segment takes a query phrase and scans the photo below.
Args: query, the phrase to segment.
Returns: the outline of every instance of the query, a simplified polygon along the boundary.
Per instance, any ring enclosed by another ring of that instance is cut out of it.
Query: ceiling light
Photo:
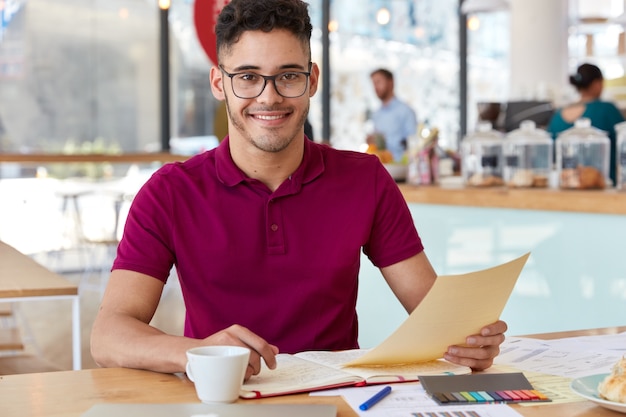
[[[480,21],[478,17],[476,16],[472,16],[467,19],[467,26],[468,30],[473,31],[477,31],[480,27]]]
[[[165,10],[169,9],[171,1],[169,0],[159,0],[158,3],[160,9]]]
[[[384,8],[379,9],[376,16],[377,23],[381,25],[385,25],[389,23],[390,21],[391,15],[390,17],[390,12],[387,8],[383,7]]]

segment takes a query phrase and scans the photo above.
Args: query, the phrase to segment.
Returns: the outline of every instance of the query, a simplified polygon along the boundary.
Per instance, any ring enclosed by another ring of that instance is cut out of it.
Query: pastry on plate
[[[624,356],[613,366],[612,371],[606,378],[599,383],[598,388],[598,392],[601,398],[615,402],[626,403],[626,356]]]

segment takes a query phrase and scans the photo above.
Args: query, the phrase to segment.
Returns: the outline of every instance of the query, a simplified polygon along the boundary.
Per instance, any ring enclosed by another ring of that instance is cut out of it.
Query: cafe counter
[[[574,212],[604,214],[626,214],[626,192],[613,189],[601,190],[579,190],[541,189],[514,189],[503,187],[475,188],[456,186],[418,186],[402,183],[399,186],[408,203],[498,208]]]

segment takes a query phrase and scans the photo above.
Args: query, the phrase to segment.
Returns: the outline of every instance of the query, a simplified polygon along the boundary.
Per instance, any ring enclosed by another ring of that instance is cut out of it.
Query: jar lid
[[[574,126],[560,133],[557,137],[557,141],[579,141],[583,140],[588,141],[599,141],[603,142],[609,140],[607,132],[604,131],[591,126],[591,122],[589,118],[581,118],[575,121]]]
[[[618,123],[614,126],[616,133],[621,134],[621,135],[626,134],[626,121]]]
[[[503,135],[497,131],[492,128],[492,123],[487,121],[481,121],[477,124],[476,131],[468,134],[462,141],[483,142],[496,142],[501,143]]]
[[[508,141],[522,142],[545,143],[551,143],[552,141],[550,136],[547,131],[537,128],[535,122],[531,120],[525,120],[520,123],[519,128],[510,132],[506,137]]]

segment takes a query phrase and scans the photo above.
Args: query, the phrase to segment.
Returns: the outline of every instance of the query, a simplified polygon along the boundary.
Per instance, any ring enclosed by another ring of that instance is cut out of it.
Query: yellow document
[[[463,345],[467,336],[479,333],[481,328],[498,320],[521,272],[521,271],[531,253],[527,253],[519,258],[496,267],[461,275],[439,276],[430,290],[422,301],[396,331],[380,344],[361,357],[345,364],[345,366],[369,366],[421,362],[441,358],[449,345]]]

